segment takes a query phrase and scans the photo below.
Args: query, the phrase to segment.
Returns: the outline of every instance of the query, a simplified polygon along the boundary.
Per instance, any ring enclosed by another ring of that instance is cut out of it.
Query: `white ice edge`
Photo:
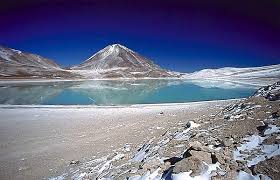
[[[207,103],[224,102],[229,102],[238,101],[246,99],[247,98],[238,98],[236,99],[216,100],[203,101],[199,101],[182,103],[165,103],[145,104],[136,104],[120,105],[116,105],[112,106],[108,105],[109,106],[96,105],[92,104],[94,105],[14,105],[0,104],[0,108],[63,108],[67,109],[66,108],[72,109],[70,108],[144,108],[163,107],[186,106],[195,105],[199,105]]]

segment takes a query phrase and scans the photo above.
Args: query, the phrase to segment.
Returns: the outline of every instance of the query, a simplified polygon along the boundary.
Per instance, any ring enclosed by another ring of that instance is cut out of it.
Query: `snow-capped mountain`
[[[78,76],[59,67],[60,66],[53,61],[34,54],[28,53],[13,49],[5,47],[0,46],[0,78],[66,78]]]
[[[53,61],[35,54],[28,53],[5,47],[0,46],[0,79],[7,78],[51,78],[49,79],[56,78],[68,79],[77,78],[91,79],[114,78],[160,78],[179,77],[184,79],[201,80],[206,80],[208,79],[213,80],[234,81],[242,83],[264,85],[280,80],[280,64],[260,67],[240,68],[227,67],[218,69],[206,69],[191,73],[185,73],[173,72],[163,69],[148,59],[131,50],[126,47],[119,44],[112,44],[99,51],[82,63],[80,65],[74,66],[69,70],[63,69]]]
[[[150,60],[142,56],[128,48],[122,45],[118,44],[114,44],[108,46],[101,50],[96,53],[81,64],[77,66],[72,67],[71,69],[78,73],[88,77],[113,78],[131,78],[148,77],[152,77],[156,78],[161,77],[175,77],[175,74],[161,68]]]
[[[260,81],[268,83],[278,81],[280,80],[280,64],[276,65],[274,65],[258,67],[240,68],[228,67],[217,69],[205,69],[196,72],[183,75],[183,78],[190,79],[205,79],[226,80],[232,81],[249,82],[256,82]]]

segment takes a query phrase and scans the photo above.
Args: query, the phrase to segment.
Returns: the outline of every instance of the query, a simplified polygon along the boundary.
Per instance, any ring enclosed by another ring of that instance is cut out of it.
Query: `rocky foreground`
[[[84,163],[79,163],[79,161],[71,161],[69,167],[69,171],[62,175],[51,179],[131,179],[129,180],[144,179],[211,179],[215,180],[222,179],[280,179],[280,111],[280,81],[275,84],[261,88],[253,95],[248,98],[232,104],[216,114],[194,120],[190,119],[184,123],[179,124],[175,124],[159,137],[154,137],[147,142],[139,146],[137,151],[132,151],[129,144],[107,156]],[[161,116],[165,116],[165,112],[161,112]]]

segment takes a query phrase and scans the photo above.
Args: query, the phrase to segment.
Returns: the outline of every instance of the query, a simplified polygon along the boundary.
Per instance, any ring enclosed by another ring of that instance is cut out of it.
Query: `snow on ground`
[[[8,61],[12,61],[10,58],[12,54],[10,53],[8,53],[10,52],[6,50],[1,48],[0,46],[0,58],[2,58],[4,60]]]
[[[271,124],[269,124],[264,131],[262,136],[255,134],[251,136],[249,136],[243,139],[244,142],[233,152],[235,160],[239,160],[244,161],[244,159],[247,163],[248,167],[250,167],[259,163],[260,162],[275,156],[280,155],[280,145],[278,144],[270,144],[268,145],[263,143],[265,139],[268,139],[272,134],[276,134],[280,132],[280,128],[275,125]],[[273,123],[275,119],[271,119],[269,120],[265,120]]]
[[[265,138],[267,137],[261,137],[257,135],[253,135],[244,139],[246,142],[239,147],[234,152],[234,159],[237,160],[245,160],[247,163],[248,167],[250,167],[257,164],[262,161],[269,159],[274,156],[280,155],[280,146],[279,144],[267,145],[263,144],[263,140],[267,139]]]
[[[219,169],[219,163],[213,164],[208,165],[207,163],[203,162],[207,166],[207,170],[205,172],[198,176],[195,176],[193,177],[189,175],[193,172],[192,171],[180,173],[178,174],[173,174],[172,176],[172,180],[210,180],[212,176],[212,172],[218,169]]]
[[[273,180],[267,176],[260,174],[254,176],[243,171],[240,171],[238,174],[237,179],[235,180]]]

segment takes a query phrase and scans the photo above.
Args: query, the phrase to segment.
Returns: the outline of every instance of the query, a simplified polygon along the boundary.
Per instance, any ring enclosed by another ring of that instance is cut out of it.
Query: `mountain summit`
[[[90,76],[98,76],[104,78],[115,78],[122,77],[126,78],[137,77],[152,77],[156,78],[161,77],[170,77],[175,76],[167,71],[161,68],[150,60],[144,57],[132,50],[122,45],[118,44],[113,44],[107,46],[103,49],[99,51],[85,61],[79,65],[71,68],[73,70],[77,70],[84,75],[86,74]]]

